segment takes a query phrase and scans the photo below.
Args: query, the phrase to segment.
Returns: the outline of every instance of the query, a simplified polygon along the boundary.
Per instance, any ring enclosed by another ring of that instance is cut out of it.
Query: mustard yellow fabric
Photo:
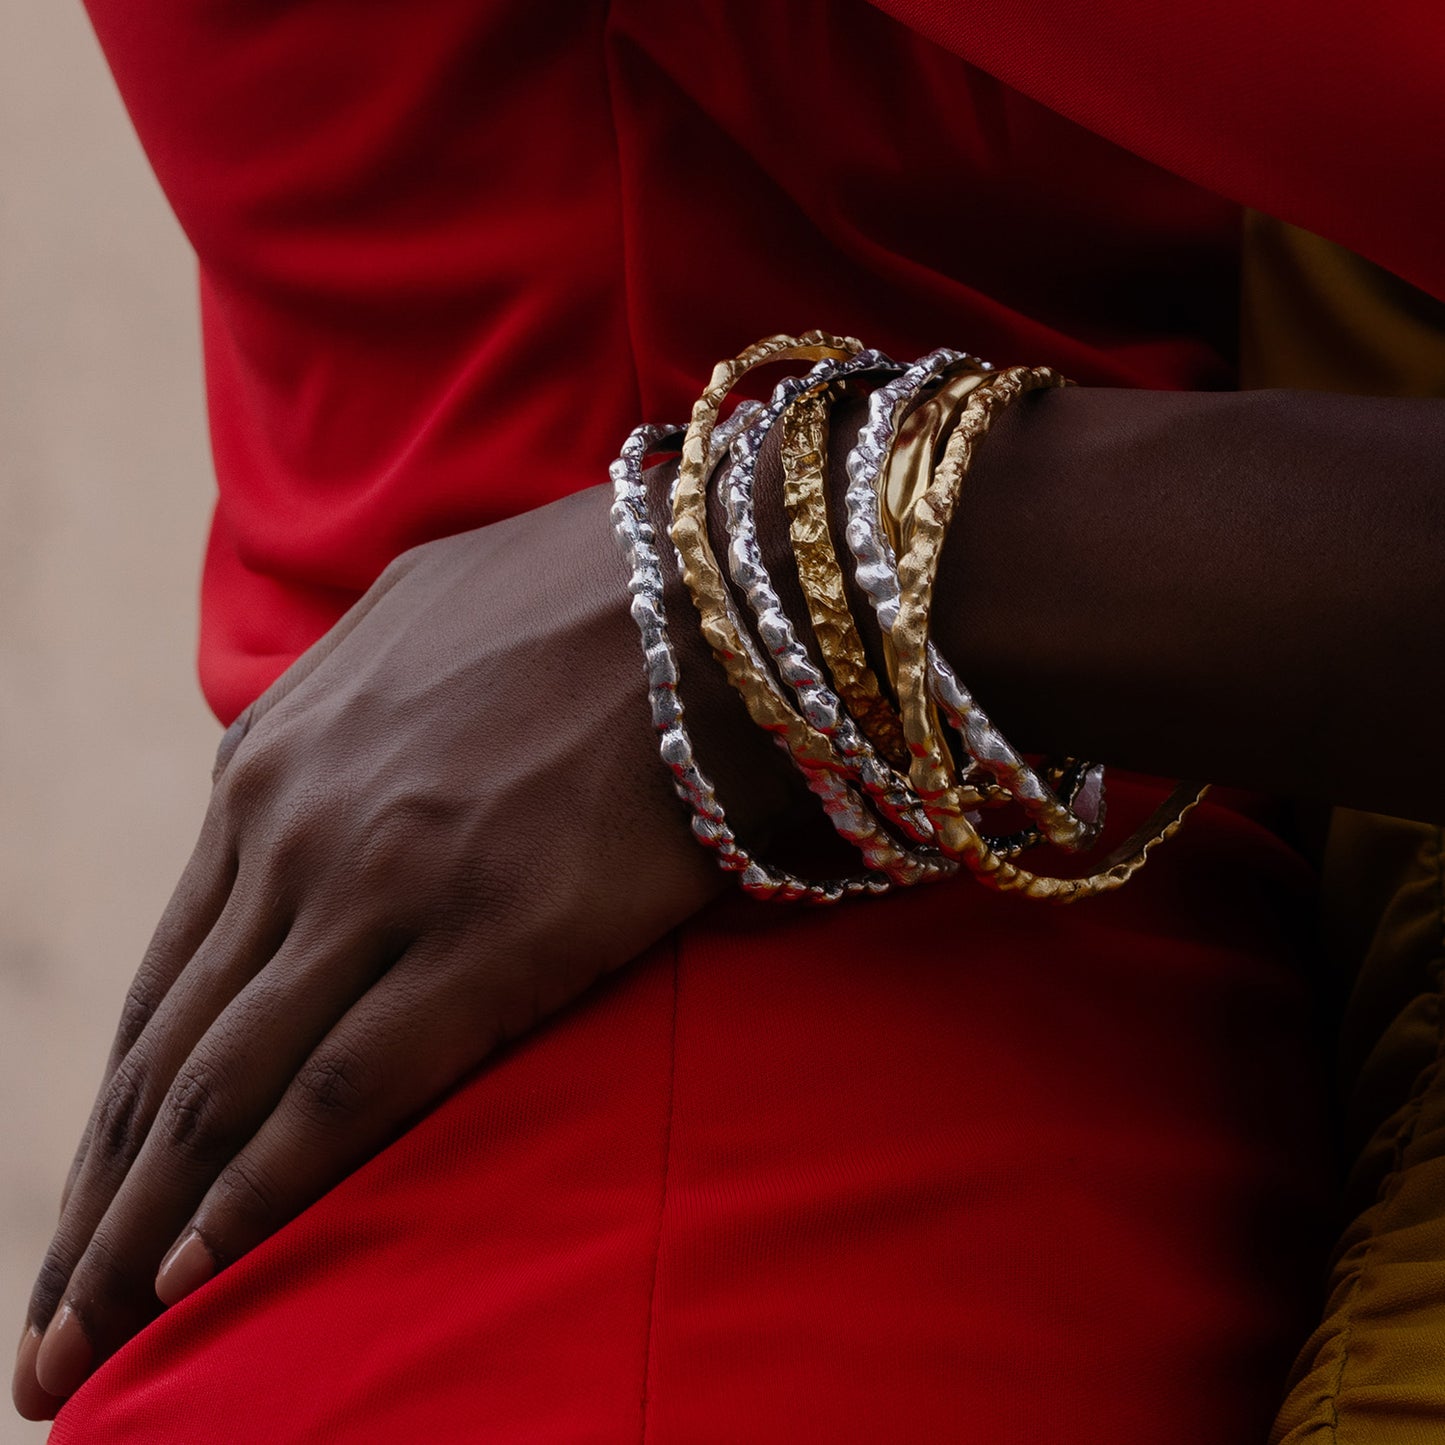
[[[1336,244],[1255,212],[1245,213],[1241,281],[1241,384],[1250,387],[1287,387],[1372,395],[1445,396],[1445,304]]]
[[[1338,809],[1331,819],[1322,868],[1321,923],[1327,964],[1353,981],[1342,1029],[1340,1066],[1346,1102],[1343,1141],[1352,1164],[1345,1196],[1347,1224],[1332,1265],[1328,1301],[1319,1327],[1299,1354],[1270,1445],[1445,1445],[1445,829]],[[1242,383],[1371,394],[1445,396],[1445,306],[1338,246],[1256,213],[1247,217],[1242,280]],[[1445,665],[1445,659],[1422,659],[1421,666]]]

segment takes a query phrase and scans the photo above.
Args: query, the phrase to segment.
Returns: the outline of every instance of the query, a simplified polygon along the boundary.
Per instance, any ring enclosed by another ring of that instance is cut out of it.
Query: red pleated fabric
[[[57,1445],[238,1442],[919,1441],[1206,1445],[1263,1438],[1289,1358],[1308,1327],[1310,1248],[1325,1182],[1303,968],[1311,878],[1296,856],[1244,808],[1211,804],[1125,893],[1076,910],[1033,909],[962,883],[823,915],[727,905],[704,916],[482,1071],[397,1144],[106,1362],[58,1416]],[[712,361],[771,331],[823,325],[908,356],[947,341],[1003,361],[1047,362],[1088,383],[1198,388],[1232,384],[1240,202],[1316,226],[1430,286],[1429,207],[1378,155],[1382,136],[1402,134],[1402,166],[1430,143],[1415,70],[1428,46],[1376,45],[1321,22],[1293,32],[1298,6],[1176,6],[1144,22],[1036,0],[994,14],[939,4],[739,0],[415,0],[405,7],[340,0],[220,0],[184,7],[89,1],[142,141],[199,257],[210,414],[220,492],[205,576],[201,667],[208,697],[229,718],[332,622],[399,550],[599,482],[620,439],[636,420],[682,418]],[[1354,131],[1331,111],[1351,66],[1378,110]],[[1157,795],[1149,782],[1122,780],[1114,804],[1125,820]]]

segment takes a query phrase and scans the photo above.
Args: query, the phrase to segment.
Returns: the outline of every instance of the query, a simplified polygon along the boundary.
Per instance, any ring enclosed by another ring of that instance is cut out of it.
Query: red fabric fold
[[[873,0],[894,18],[1059,114],[1207,190],[1324,236],[1376,262],[1438,298],[1445,296],[1445,102],[1445,12],[1432,0],[1402,0],[1365,9],[1341,0],[1169,0],[1114,0],[1092,5],[1075,0],[1015,0],[986,10],[948,0]]]

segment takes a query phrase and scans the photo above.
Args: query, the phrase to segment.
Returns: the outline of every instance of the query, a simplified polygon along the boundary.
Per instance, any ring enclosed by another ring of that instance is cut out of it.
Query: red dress
[[[55,1445],[280,1442],[934,1441],[1170,1445],[1261,1439],[1310,1304],[1311,1238],[1325,1177],[1303,976],[1311,875],[1247,806],[1212,803],[1125,893],[1069,911],[1032,908],[963,883],[818,915],[727,904],[699,918],[482,1071],[398,1143],[107,1361],[60,1412]],[[92,14],[157,172],[199,255],[212,431],[221,491],[205,577],[202,671],[208,697],[227,719],[322,632],[398,551],[596,483],[631,424],[683,417],[711,362],[765,333],[823,325],[908,357],[945,342],[1003,361],[1049,362],[1086,383],[1201,388],[1231,384],[1241,202],[1323,231],[1440,293],[1445,262],[1420,236],[1438,203],[1401,183],[1431,171],[1439,36],[1335,29],[1297,0],[1250,12],[1248,65],[1218,4],[1073,6],[1036,0],[989,12],[922,0],[613,0],[213,1],[183,6],[91,0]],[[1345,109],[1363,74],[1391,77],[1372,110]],[[1155,785],[1121,780],[1115,808],[1144,808]]]

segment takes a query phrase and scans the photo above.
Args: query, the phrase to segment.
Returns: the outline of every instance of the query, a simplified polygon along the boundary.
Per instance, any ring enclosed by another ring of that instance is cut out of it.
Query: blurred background
[[[59,1191],[95,1091],[122,997],[199,826],[218,729],[203,705],[194,676],[196,590],[213,483],[205,436],[192,261],[131,131],[78,0],[6,0],[0,8],[0,1089],[0,1318],[18,1339],[30,1286],[55,1220]],[[15,1417],[7,1397],[0,1415],[0,1445],[35,1445],[48,1430]]]

